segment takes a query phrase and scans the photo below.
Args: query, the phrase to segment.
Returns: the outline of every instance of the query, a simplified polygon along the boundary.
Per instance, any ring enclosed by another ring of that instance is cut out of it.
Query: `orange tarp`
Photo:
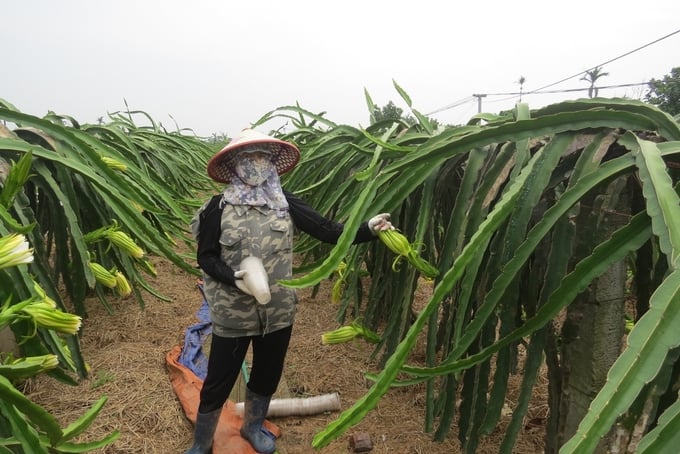
[[[187,417],[191,422],[195,424],[200,395],[202,381],[190,370],[177,362],[182,348],[176,345],[166,356],[166,363],[173,389],[179,400]],[[213,454],[257,454],[248,441],[242,438],[239,431],[242,424],[242,417],[235,412],[235,404],[229,400],[223,409],[217,427],[213,444]],[[269,421],[265,421],[265,427],[278,438],[281,436],[280,428]]]

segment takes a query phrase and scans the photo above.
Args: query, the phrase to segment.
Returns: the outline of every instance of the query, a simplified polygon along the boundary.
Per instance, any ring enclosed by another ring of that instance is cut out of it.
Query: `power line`
[[[493,102],[501,102],[515,97],[521,95],[548,93],[555,93],[573,91],[585,91],[589,88],[579,89],[574,89],[551,91],[542,91],[576,77],[625,57],[677,34],[680,33],[680,29],[677,30],[659,38],[598,65],[573,75],[531,91],[518,93],[476,94],[472,96],[466,97],[428,113],[425,115],[430,115],[444,111],[472,101],[475,97],[477,102],[481,102],[481,98],[487,96],[511,96],[508,98],[492,101]],[[617,86],[599,87],[599,89],[612,88],[641,85],[646,85],[646,83],[638,84],[625,84]]]
[[[607,61],[586,70],[545,86],[541,87],[537,89],[526,93],[528,94],[548,88],[566,81],[579,76],[593,70],[599,68],[636,52],[657,43],[674,35],[680,33],[680,29],[679,29],[655,40]]]
[[[553,90],[549,90],[526,92],[509,92],[497,93],[477,94],[464,98],[434,111],[425,114],[428,116],[445,110],[475,101],[478,105],[478,110],[481,110],[481,99],[490,96],[507,96],[506,98],[491,100],[487,102],[492,103],[496,103],[501,102],[521,96],[530,94],[534,95],[545,94],[566,93],[573,92],[586,91],[590,90],[590,87],[585,87],[581,88],[576,88]],[[648,81],[641,83],[630,83],[595,87],[599,90],[649,85]]]
[[[442,107],[436,110],[426,114],[427,116],[437,113],[465,104],[473,100],[475,96],[469,96]]]
[[[538,91],[534,91],[529,93],[525,92],[505,93],[489,94],[489,96],[508,96],[501,99],[490,100],[489,103],[499,103],[529,94],[535,95],[542,94],[548,94],[563,93],[583,91],[589,91],[591,87],[586,87],[582,88],[578,88],[554,90]],[[605,86],[600,86],[594,87],[599,90],[606,89],[640,86],[648,86],[650,82],[645,82],[641,83],[634,83]]]
[[[536,90],[529,92],[519,92],[497,93],[489,93],[484,96],[510,96],[514,97],[518,95],[539,94],[547,94],[562,93],[582,91],[586,91],[590,90],[590,87],[583,88],[574,88],[568,89],[550,90],[540,91]],[[597,86],[596,89],[604,89],[621,88],[637,86],[649,85],[649,82],[644,82],[642,83],[631,83],[614,85],[604,86]]]

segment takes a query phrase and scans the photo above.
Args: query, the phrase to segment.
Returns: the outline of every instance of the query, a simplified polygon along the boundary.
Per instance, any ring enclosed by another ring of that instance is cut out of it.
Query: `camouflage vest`
[[[287,327],[293,324],[297,300],[294,290],[277,284],[278,280],[292,278],[292,247],[293,225],[288,212],[282,217],[277,216],[277,211],[264,207],[237,206],[226,204],[222,212],[220,244],[222,260],[234,270],[238,270],[242,259],[251,255],[259,257],[262,261],[268,275],[272,299],[268,304],[260,306],[252,296],[244,294],[236,288],[218,281],[204,273],[204,292],[210,308],[213,331],[217,336],[230,337],[260,335]]]

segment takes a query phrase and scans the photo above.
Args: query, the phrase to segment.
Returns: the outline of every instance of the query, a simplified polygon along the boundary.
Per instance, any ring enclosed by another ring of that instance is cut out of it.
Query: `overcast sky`
[[[310,111],[323,112],[334,122],[360,126],[369,124],[364,89],[380,107],[391,101],[408,111],[392,83],[394,79],[411,97],[414,108],[445,123],[463,123],[478,111],[476,94],[490,94],[481,100],[483,111],[495,112],[512,107],[519,97],[492,94],[520,92],[519,78],[524,77],[523,93],[549,86],[546,90],[565,90],[589,87],[577,74],[614,59],[602,68],[610,74],[597,84],[605,86],[640,83],[669,74],[672,68],[680,65],[680,32],[680,0],[465,1],[399,0],[290,1],[184,0],[22,0],[4,1],[0,7],[0,40],[3,50],[0,60],[0,97],[24,112],[41,117],[50,110],[89,123],[125,107],[146,112],[169,129],[190,128],[203,137],[221,132],[233,136],[272,109],[297,103]],[[587,96],[587,92],[523,95],[523,100],[533,108],[563,100]],[[601,90],[599,95],[640,97],[645,93],[640,86]],[[672,35],[626,56],[622,55],[667,36]]]

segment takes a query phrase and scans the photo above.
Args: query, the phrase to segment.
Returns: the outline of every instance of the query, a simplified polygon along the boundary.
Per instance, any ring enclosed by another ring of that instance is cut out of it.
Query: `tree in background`
[[[590,83],[590,86],[588,90],[588,94],[589,98],[597,97],[599,89],[595,85],[596,81],[600,78],[604,76],[608,76],[610,74],[607,72],[602,72],[602,67],[597,67],[585,72],[585,74],[580,80],[586,81]]]
[[[231,140],[227,134],[223,132],[218,133],[212,133],[212,135],[205,140],[211,145],[216,145],[216,148],[220,147],[220,148],[228,144]]]
[[[680,67],[676,67],[671,70],[671,73],[659,80],[651,79],[649,83],[649,92],[645,95],[645,100],[650,103],[656,105],[661,109],[673,115],[680,115]]]
[[[405,121],[408,125],[413,125],[417,123],[416,119],[409,115],[403,115],[403,110],[395,105],[393,101],[389,101],[386,105],[381,108],[375,105],[372,113],[372,123],[376,123],[385,120],[401,120]]]
[[[523,88],[525,81],[526,83],[526,79],[524,76],[520,76],[516,83],[518,83],[520,86],[519,102],[522,102]]]

